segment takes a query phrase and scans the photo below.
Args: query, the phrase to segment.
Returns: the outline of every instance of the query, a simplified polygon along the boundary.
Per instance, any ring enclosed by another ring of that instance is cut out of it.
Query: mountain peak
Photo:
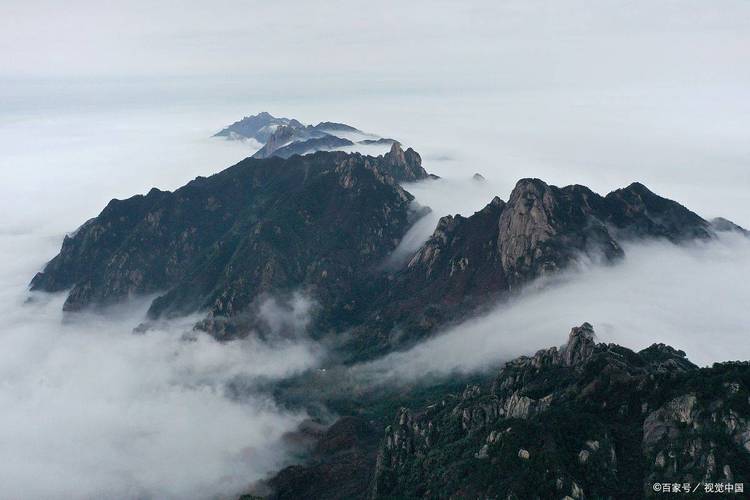
[[[396,165],[401,165],[405,163],[405,155],[400,143],[398,141],[394,141],[388,153],[386,153],[385,158],[393,164]]]
[[[389,168],[386,169],[388,174],[398,181],[414,181],[424,179],[430,176],[422,166],[421,156],[410,147],[405,152],[398,141],[394,141],[391,146],[390,151],[383,156],[385,163]]]
[[[214,137],[223,137],[229,140],[244,140],[251,139],[263,145],[253,154],[254,158],[266,158],[274,156],[288,158],[296,154],[303,155],[321,151],[345,150],[349,152],[356,151],[366,152],[374,156],[378,154],[382,155],[386,146],[394,142],[392,139],[386,139],[374,134],[364,132],[343,122],[322,121],[315,125],[306,125],[296,119],[275,117],[265,110],[255,115],[247,116],[216,133]],[[394,162],[399,165],[404,164],[401,160],[405,153],[402,151],[401,155],[394,158]],[[381,149],[377,146],[384,148],[374,154],[372,149]],[[398,153],[392,147],[390,153]]]
[[[585,321],[581,326],[572,328],[567,343],[561,351],[562,358],[564,366],[573,366],[589,358],[593,353],[596,342],[596,337],[592,325]]]

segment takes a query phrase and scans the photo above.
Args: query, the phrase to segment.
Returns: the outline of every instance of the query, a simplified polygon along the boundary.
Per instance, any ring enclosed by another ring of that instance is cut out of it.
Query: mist
[[[376,361],[353,367],[352,376],[375,385],[425,383],[455,373],[470,373],[499,368],[504,362],[521,355],[532,355],[536,350],[564,344],[571,328],[586,322],[593,324],[599,342],[615,343],[638,351],[654,343],[664,343],[685,351],[690,360],[699,365],[750,358],[750,344],[746,341],[750,322],[747,306],[750,301],[750,289],[745,281],[750,274],[750,238],[734,233],[723,233],[717,240],[678,245],[663,241],[638,241],[623,245],[626,256],[622,262],[609,265],[582,260],[573,268],[551,279],[540,280],[527,286],[519,296],[498,304],[489,312],[450,328],[406,351],[394,353]]]
[[[131,334],[133,321],[141,315],[131,310],[110,311],[106,318],[83,316],[63,321],[60,312],[64,297],[53,297],[10,310],[4,306],[3,350],[0,356],[0,401],[4,409],[0,419],[3,494],[14,498],[204,498],[238,493],[253,481],[284,465],[291,450],[283,442],[284,434],[294,430],[306,415],[280,410],[272,400],[250,394],[240,403],[228,398],[223,386],[234,377],[276,379],[311,367],[316,361],[316,352],[297,344],[271,347],[252,340],[222,345],[203,334],[192,341],[181,339],[190,323],[165,325],[144,335]]]
[[[288,298],[267,297],[256,312],[269,331],[262,341],[254,337],[226,344],[191,329],[200,315],[160,323],[144,334],[134,334],[132,329],[144,320],[151,296],[106,310],[105,314],[62,314],[63,294],[28,293],[28,280],[59,250],[63,235],[98,213],[111,197],[127,197],[155,186],[174,189],[197,175],[209,175],[250,154],[246,144],[211,140],[211,112],[195,115],[189,110],[158,113],[139,111],[122,114],[110,109],[94,113],[51,113],[45,117],[20,115],[0,126],[3,150],[0,207],[5,215],[0,222],[0,381],[0,443],[2,493],[10,498],[203,498],[236,494],[287,463],[298,450],[285,439],[308,415],[279,407],[272,398],[252,390],[252,382],[280,380],[317,366],[323,354],[319,346],[308,340],[307,331],[314,301],[298,293]],[[227,384],[241,377],[247,390],[240,403],[228,392]]]
[[[582,0],[560,5],[550,2],[286,2],[279,4],[229,0],[217,2],[60,2],[8,0],[0,5],[0,92],[0,318],[0,444],[0,482],[4,496],[31,498],[204,498],[214,494],[233,494],[291,460],[284,436],[307,416],[281,407],[264,392],[253,390],[253,381],[281,380],[320,366],[326,354],[307,338],[314,297],[270,297],[255,311],[275,336],[223,345],[190,330],[196,317],[160,324],[142,336],[131,332],[142,320],[148,298],[108,311],[107,316],[62,316],[62,296],[28,295],[27,283],[59,249],[64,235],[99,213],[109,200],[148,192],[149,188],[175,189],[199,175],[208,176],[254,153],[257,143],[211,139],[212,134],[245,115],[264,111],[310,123],[331,120],[398,140],[421,154],[425,168],[443,179],[407,185],[417,207],[432,207],[404,238],[397,253],[401,260],[415,251],[445,214],[472,215],[496,195],[506,199],[519,177],[538,177],[554,185],[583,184],[602,194],[637,181],[708,218],[721,215],[750,228],[750,66],[737,62],[750,59],[750,5],[739,0],[722,3]],[[600,340],[638,349],[656,341],[672,344],[698,363],[750,357],[747,341],[750,257],[747,241],[728,234],[716,241],[680,247],[661,242],[631,243],[624,261],[608,268],[588,263],[549,282],[531,284],[523,295],[405,352],[354,367],[351,374],[371,383],[428,383],[435,378],[496,368],[507,359],[564,342],[572,326],[591,321]],[[224,391],[237,378],[248,388],[240,403]],[[380,155],[383,147],[353,148]],[[476,171],[488,180],[471,180]]]

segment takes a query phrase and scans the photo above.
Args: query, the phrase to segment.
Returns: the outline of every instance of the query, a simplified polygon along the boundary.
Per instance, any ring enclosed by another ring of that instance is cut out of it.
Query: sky
[[[237,375],[251,381],[270,376],[280,379],[318,366],[325,354],[306,338],[307,299],[287,307],[271,301],[261,309],[270,325],[295,324],[296,339],[227,346],[202,338],[185,343],[186,323],[169,324],[145,337],[130,332],[142,320],[145,304],[130,304],[106,317],[62,321],[59,296],[28,299],[27,282],[58,251],[63,235],[99,213],[109,200],[147,192],[152,186],[172,190],[198,176],[217,172],[253,153],[247,144],[210,139],[211,134],[243,116],[265,111],[310,122],[341,121],[415,147],[427,168],[444,179],[406,187],[434,211],[408,238],[413,249],[442,215],[478,211],[496,195],[506,199],[519,177],[538,177],[557,185],[582,183],[603,194],[637,180],[707,217],[724,216],[750,228],[750,64],[750,3],[743,1],[616,1],[612,0],[428,2],[290,1],[72,1],[4,0],[0,7],[0,313],[5,319],[0,334],[0,401],[6,410],[0,418],[0,485],[19,496],[186,498],[212,492],[234,493],[288,461],[285,436],[307,417],[251,391],[242,405],[224,393],[223,385]],[[430,342],[356,370],[390,379],[484,369],[510,357],[563,342],[570,327],[590,320],[601,339],[640,349],[653,341],[670,342],[701,364],[750,354],[739,348],[749,325],[746,315],[750,250],[745,242],[728,237],[706,246],[683,248],[660,244],[630,246],[620,267],[575,269],[560,282],[441,334]],[[488,178],[483,184],[470,181],[476,171]]]
[[[207,2],[168,0],[163,2],[74,0],[70,2],[9,0],[3,3],[2,40],[5,76],[93,78],[97,77],[252,77],[269,78],[305,76],[313,80],[323,77],[375,75],[379,82],[438,79],[469,82],[479,74],[487,75],[489,82],[476,82],[478,86],[502,85],[524,88],[560,83],[576,86],[609,82],[642,83],[649,79],[682,84],[685,80],[718,81],[748,76],[748,69],[737,64],[747,53],[747,28],[750,16],[746,2],[729,0],[713,3],[694,1],[629,2],[608,0],[469,2],[432,1],[396,2],[329,1],[325,2],[294,1],[272,2],[237,0]]]
[[[750,59],[750,6],[744,1],[586,1],[370,2],[140,1],[4,1],[0,8],[0,84],[4,101],[0,114],[3,123],[75,112],[81,115],[116,109],[129,118],[137,112],[202,113],[193,126],[217,129],[243,116],[264,110],[310,122],[335,119],[399,140],[420,150],[428,167],[439,175],[461,177],[481,170],[502,198],[520,177],[537,176],[556,184],[583,183],[603,193],[637,180],[709,217],[722,215],[750,226],[749,189],[750,66],[742,62]]]

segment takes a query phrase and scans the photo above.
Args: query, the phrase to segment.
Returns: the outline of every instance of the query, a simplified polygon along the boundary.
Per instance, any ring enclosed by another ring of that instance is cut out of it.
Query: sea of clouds
[[[666,241],[641,241],[624,244],[626,259],[613,265],[603,265],[581,260],[577,266],[553,278],[532,283],[517,297],[497,304],[491,311],[444,330],[432,338],[406,351],[393,353],[382,358],[351,368],[352,376],[363,383],[408,384],[461,373],[498,369],[504,362],[521,355],[533,354],[536,350],[564,344],[571,328],[587,321],[595,327],[598,342],[615,343],[636,350],[642,349],[654,343],[664,343],[685,351],[690,361],[703,366],[722,361],[750,359],[750,345],[745,341],[750,325],[746,304],[750,301],[750,288],[745,281],[750,274],[750,238],[736,233],[723,233],[715,240],[677,246]]]
[[[182,114],[114,113],[23,117],[0,127],[4,181],[0,189],[3,216],[0,226],[0,380],[0,449],[2,496],[13,498],[205,498],[215,495],[232,495],[285,464],[290,450],[284,434],[295,430],[306,414],[280,408],[271,398],[249,390],[240,403],[227,392],[227,383],[240,376],[244,381],[280,379],[316,366],[322,351],[305,337],[311,304],[296,295],[289,303],[271,298],[260,305],[258,313],[271,333],[264,342],[253,338],[223,345],[207,335],[190,332],[200,315],[158,325],[143,335],[132,331],[145,317],[148,297],[110,309],[104,314],[63,315],[64,294],[28,293],[28,281],[59,249],[62,236],[99,211],[109,198],[146,191],[151,184],[172,189],[196,176],[217,171],[249,154],[243,145],[207,140],[212,130],[200,119]]]
[[[433,209],[403,240],[397,265],[426,239],[442,215],[479,211],[496,195],[506,199],[519,177],[538,177],[557,185],[582,183],[602,194],[637,181],[707,217],[723,216],[750,227],[749,66],[737,63],[748,59],[750,12],[746,2],[735,0],[721,4],[658,2],[473,2],[366,3],[355,8],[340,2],[255,5],[234,0],[209,5],[196,2],[26,2],[11,0],[0,7],[2,105],[0,109],[0,344],[0,481],[3,496],[15,498],[204,498],[214,494],[230,496],[291,460],[285,435],[307,417],[252,389],[254,381],[280,380],[319,366],[326,354],[307,338],[309,299],[269,300],[258,309],[278,337],[223,344],[190,332],[195,317],[164,324],[140,336],[131,331],[143,318],[147,300],[122,305],[104,315],[62,316],[62,297],[27,293],[28,280],[59,250],[63,236],[99,212],[110,199],[178,187],[197,176],[214,174],[254,152],[251,143],[210,140],[212,134],[243,116],[265,111],[311,123],[336,121],[401,141],[421,153],[427,170],[443,178],[407,186],[419,204]],[[608,268],[584,263],[553,282],[534,283],[524,294],[413,348],[350,369],[366,383],[416,382],[498,366],[504,360],[564,342],[570,327],[589,320],[602,340],[637,349],[661,341],[682,349],[699,365],[727,359],[748,359],[750,249],[746,240],[728,234],[716,241],[679,247],[663,242],[631,243],[624,261]],[[247,391],[239,402],[225,387],[239,377]],[[476,171],[487,177],[484,183],[470,179]],[[342,19],[331,32],[330,18]]]

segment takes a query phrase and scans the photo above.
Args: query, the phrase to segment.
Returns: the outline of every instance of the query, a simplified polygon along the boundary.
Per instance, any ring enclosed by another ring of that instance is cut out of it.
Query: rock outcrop
[[[326,498],[336,495],[332,474],[341,474],[349,498],[641,498],[655,496],[652,484],[747,483],[750,479],[750,362],[728,362],[701,369],[687,359],[685,353],[660,343],[636,352],[614,344],[598,343],[592,326],[586,322],[570,331],[566,344],[506,362],[498,372],[485,374],[458,390],[426,389],[421,396],[400,388],[379,396],[378,405],[400,408],[389,417],[361,409],[381,424],[382,432],[378,447],[352,445],[345,454],[335,447],[329,451],[318,450],[305,462],[281,472],[270,481],[274,489],[270,498]],[[358,439],[349,434],[345,442],[372,442],[372,425],[366,425]],[[358,432],[345,416],[340,427]],[[348,480],[356,476],[361,481],[358,488]]]
[[[401,409],[385,432],[378,455],[371,498],[405,497],[476,498],[639,498],[653,494],[651,483],[748,482],[750,473],[750,363],[727,363],[701,369],[689,362],[682,353],[660,343],[637,353],[613,344],[597,344],[590,324],[573,329],[565,346],[543,350],[530,357],[522,357],[506,364],[491,384],[470,386],[460,394],[450,394],[420,410]]]
[[[381,332],[394,332],[407,341],[413,341],[495,299],[504,297],[536,279],[551,275],[581,261],[615,262],[624,256],[621,242],[636,239],[662,238],[677,244],[692,239],[709,239],[715,232],[708,222],[676,202],[661,197],[636,183],[602,197],[584,186],[574,185],[560,188],[536,179],[521,179],[506,202],[496,197],[486,207],[469,217],[457,215],[443,217],[432,235],[402,270],[383,282],[375,283],[371,307],[361,322],[369,328],[376,324],[381,335],[377,341],[383,346],[393,345],[393,336]]]
[[[388,152],[377,157],[331,152],[285,158],[248,159],[210,178],[199,178],[173,193],[154,189],[146,195],[111,202],[100,214],[64,240],[61,252],[31,281],[32,290],[55,291],[71,290],[64,307],[70,312],[92,306],[105,306],[137,295],[160,294],[149,310],[151,319],[207,310],[209,319],[200,326],[221,338],[240,336],[254,327],[241,317],[264,294],[284,294],[301,289],[311,292],[320,306],[316,331],[351,331],[343,350],[350,359],[368,357],[414,342],[447,323],[461,319],[483,305],[515,292],[531,281],[557,272],[581,260],[615,261],[623,256],[621,242],[633,238],[664,238],[675,243],[712,236],[717,228],[679,204],[656,195],[637,183],[603,197],[582,186],[555,187],[536,179],[521,179],[506,202],[497,197],[473,216],[443,216],[433,234],[401,270],[387,269],[382,265],[419,214],[411,205],[413,197],[398,184],[429,178],[418,153],[393,141]],[[283,136],[290,127],[280,124],[273,135]]]
[[[247,159],[212,177],[196,179],[173,193],[154,189],[146,195],[110,202],[102,213],[65,239],[60,253],[32,280],[31,289],[56,292],[71,289],[64,308],[69,311],[108,305],[132,296],[166,292],[153,303],[150,315],[181,314],[208,308],[214,316],[235,316],[263,293],[314,287],[320,300],[331,303],[347,295],[353,281],[364,277],[393,250],[412,222],[411,197],[396,181],[426,176],[417,156],[402,152],[405,162],[394,162],[392,155],[373,157],[335,152],[320,152],[310,156],[261,160]]]
[[[481,211],[468,218],[459,216],[442,218],[434,234],[409,264],[409,273],[431,277],[442,271],[440,286],[453,289],[472,277],[493,276],[491,288],[499,289],[508,288],[562,268],[581,257],[611,261],[624,256],[619,241],[629,238],[666,238],[674,242],[697,238],[710,238],[712,233],[709,223],[676,202],[658,196],[637,183],[603,197],[582,186],[575,185],[562,188],[549,185],[538,179],[521,179],[513,190],[507,204],[497,198]]]

